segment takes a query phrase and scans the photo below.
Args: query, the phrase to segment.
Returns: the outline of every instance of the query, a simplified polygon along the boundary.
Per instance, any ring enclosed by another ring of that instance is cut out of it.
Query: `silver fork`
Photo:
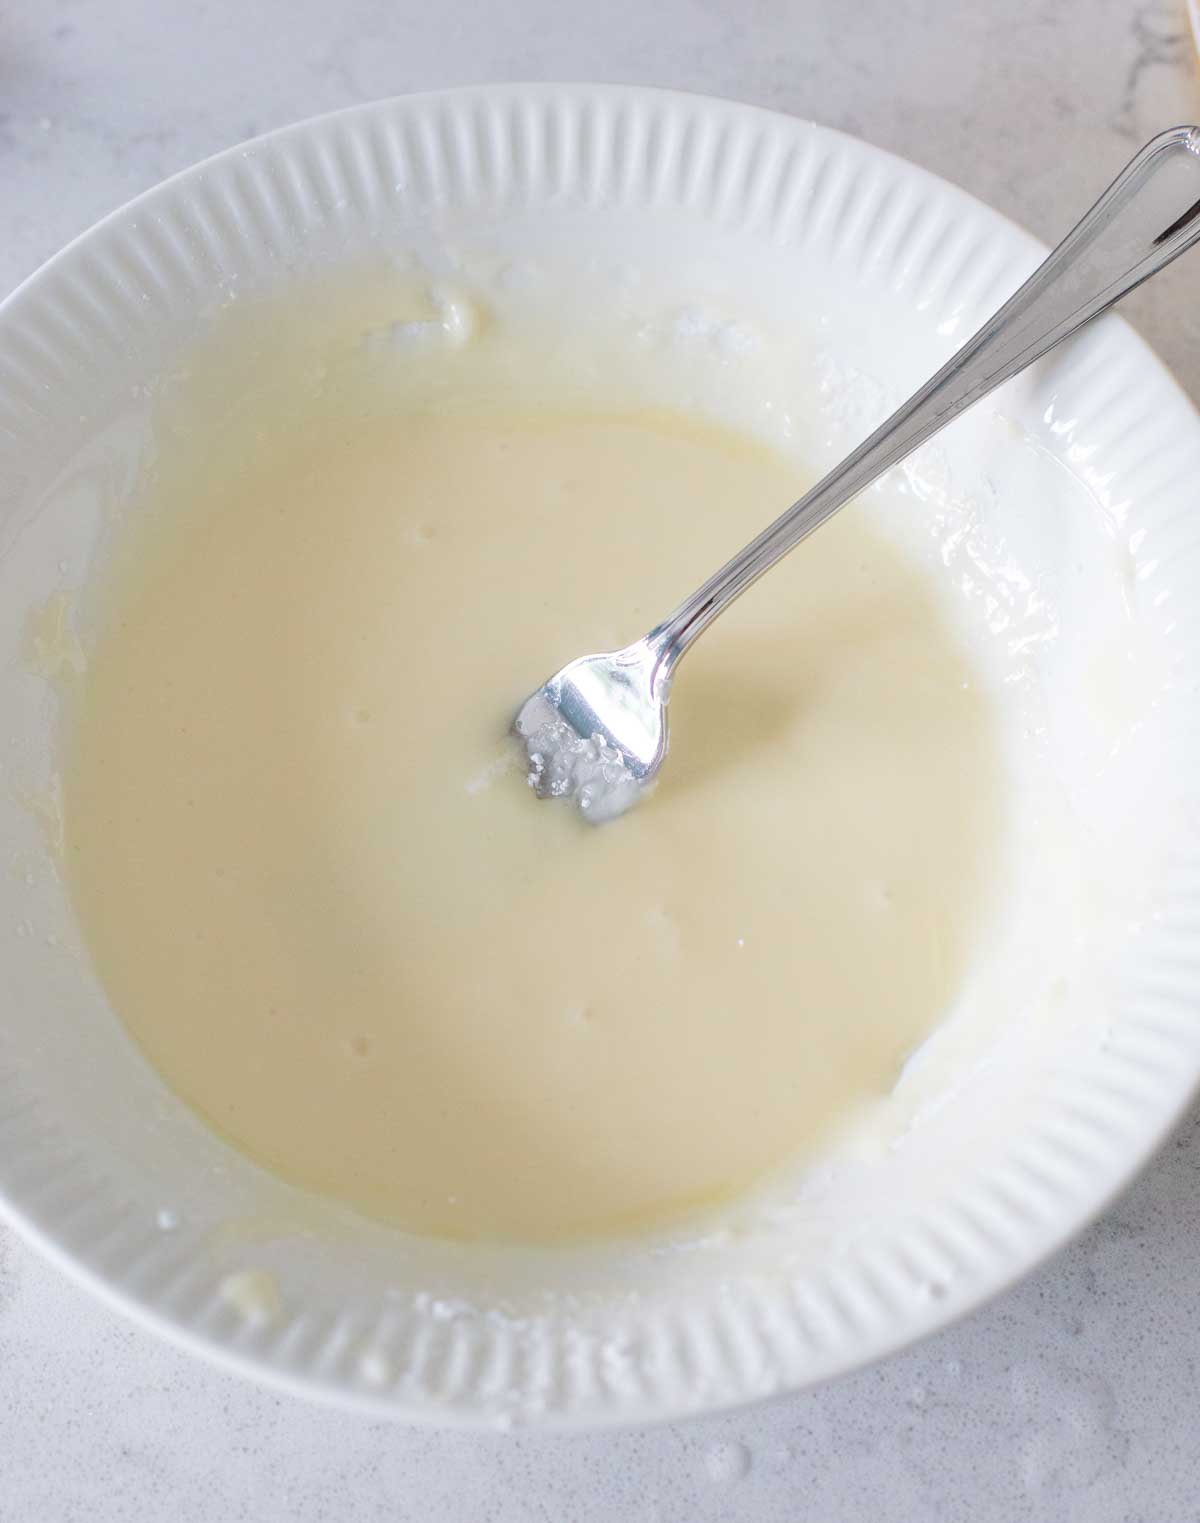
[[[539,796],[572,798],[589,818],[600,822],[624,811],[649,790],[667,754],[667,705],[675,672],[683,655],[712,621],[767,570],[854,497],[980,399],[1036,361],[1200,240],[1200,127],[1181,126],[1162,133],[1146,145],[1038,269],[983,327],[923,386],[847,458],[641,639],[619,650],[581,656],[558,671],[522,705],[513,724],[529,755],[529,782]]]

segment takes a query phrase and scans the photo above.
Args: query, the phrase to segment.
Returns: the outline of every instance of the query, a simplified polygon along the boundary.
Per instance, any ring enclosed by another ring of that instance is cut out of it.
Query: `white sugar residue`
[[[465,784],[465,790],[468,795],[474,796],[485,792],[504,776],[522,766],[521,757],[515,746],[508,745],[504,751],[472,776]]]
[[[412,1302],[413,1310],[419,1314],[440,1322],[477,1318],[479,1314],[478,1309],[468,1301],[451,1297],[441,1298],[423,1290],[415,1295]]]
[[[30,613],[27,628],[26,651],[27,664],[34,673],[50,683],[82,675],[86,668],[86,656],[73,624],[73,595],[66,591],[57,591]]]
[[[247,1269],[228,1274],[220,1281],[219,1290],[222,1300],[252,1326],[262,1326],[276,1319],[282,1311],[282,1300],[275,1277],[263,1269]]]
[[[607,744],[599,733],[585,739],[562,719],[547,719],[524,737],[528,760],[527,782],[539,798],[555,798],[573,801],[584,816],[596,823],[609,820],[622,813],[635,802],[641,790],[618,749]]]
[[[903,394],[874,376],[846,362],[830,350],[822,349],[815,354],[821,412],[837,429],[844,430],[849,443],[856,443],[867,436],[884,421],[903,399]]]
[[[704,307],[687,306],[677,310],[664,320],[648,323],[640,331],[639,336],[645,340],[663,341],[672,347],[705,348],[721,359],[730,359],[754,353],[763,346],[758,332],[747,323]]]
[[[358,1362],[358,1372],[363,1381],[370,1385],[381,1387],[387,1385],[394,1379],[394,1371],[390,1360],[382,1350],[372,1348],[364,1351],[360,1356]]]
[[[423,348],[433,345],[455,348],[462,348],[474,338],[480,326],[481,314],[478,304],[460,292],[444,287],[434,286],[428,295],[433,314],[426,318],[404,319],[373,329],[364,335],[363,346],[369,352]]]

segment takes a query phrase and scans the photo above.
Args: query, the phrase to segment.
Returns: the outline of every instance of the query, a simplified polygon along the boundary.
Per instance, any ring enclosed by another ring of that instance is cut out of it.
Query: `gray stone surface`
[[[728,1418],[592,1438],[478,1437],[406,1431],[267,1394],[166,1347],[89,1299],[0,1228],[0,1523],[116,1520],[481,1523],[953,1522],[1188,1523],[1200,1516],[1196,1399],[1200,1349],[1200,1115],[1195,1116],[1121,1203],[1070,1249],[1012,1292],[944,1335],[882,1366],[804,1395]],[[840,126],[958,181],[1046,238],[1063,228],[1142,138],[1175,121],[1200,119],[1200,79],[1181,0],[975,0],[446,0],[429,8],[407,0],[106,0],[29,0],[0,18],[0,292],[107,210],[171,172],[240,138],[309,114],[410,89],[489,79],[599,79],[657,83],[740,97]],[[1130,315],[1200,400],[1200,260],[1195,255],[1134,300]]]

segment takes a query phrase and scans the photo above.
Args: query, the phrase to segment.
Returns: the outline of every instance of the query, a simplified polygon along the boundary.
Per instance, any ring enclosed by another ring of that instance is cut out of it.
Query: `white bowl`
[[[28,611],[84,577],[108,505],[129,490],[149,428],[144,385],[174,365],[230,296],[379,248],[414,251],[436,268],[451,248],[574,270],[582,301],[622,276],[626,305],[703,302],[777,334],[794,369],[793,420],[816,467],[830,463],[1000,302],[1042,255],[1033,240],[963,193],[883,153],[811,124],[725,102],[632,88],[505,85],[414,97],[339,113],[231,150],[139,198],[62,252],[0,308],[0,709],[6,734],[0,820],[10,870],[0,883],[6,998],[0,1033],[0,1193],[7,1214],[57,1262],[123,1309],[201,1352],[275,1385],[421,1421],[576,1425],[641,1420],[727,1406],[829,1377],[895,1349],[993,1295],[1077,1232],[1130,1179],[1181,1112],[1200,1076],[1200,864],[1196,828],[1200,421],[1159,363],[1124,325],[1110,319],[976,410],[879,496],[879,513],[907,521],[972,618],[1004,649],[1018,791],[1018,857],[1069,817],[1089,844],[1085,871],[1058,860],[1062,893],[1007,927],[1011,1001],[998,1040],[966,1036],[922,1106],[893,1146],[848,1157],[773,1219],[700,1239],[542,1252],[438,1246],[313,1207],[230,1151],[174,1099],[127,1038],[89,973],[52,859],[54,699],[23,658]],[[1074,996],[1038,983],[1067,941],[1082,878],[1095,885],[1106,943]],[[282,1309],[258,1319],[238,1313],[227,1277],[249,1269],[273,1275]],[[1009,886],[1019,908],[1025,867],[1017,860]]]

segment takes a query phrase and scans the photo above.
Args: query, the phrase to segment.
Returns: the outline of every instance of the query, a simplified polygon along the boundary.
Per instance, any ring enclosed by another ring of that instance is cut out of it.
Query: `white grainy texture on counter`
[[[1196,1516],[1200,1463],[1194,1432],[1200,1312],[1192,1268],[1200,1257],[1200,1115],[1193,1116],[1134,1190],[1071,1249],[968,1322],[882,1367],[746,1414],[645,1432],[576,1439],[439,1435],[368,1422],[264,1393],[161,1344],[85,1296],[0,1227],[0,1519],[235,1523],[433,1519],[440,1523],[707,1523],[721,1519],[970,1523],[1173,1523]],[[660,0],[656,6],[555,0],[469,0],[431,9],[412,0],[266,0],[163,6],[157,0],[49,1],[7,10],[0,27],[0,291],[5,291],[99,215],[168,174],[245,136],[306,115],[405,90],[487,79],[601,79],[663,84],[734,96],[840,126],[961,183],[1047,239],[1064,228],[1141,140],[1167,124],[1200,118],[1200,83],[1181,0],[1024,0],[968,8],[950,0],[858,0]],[[1200,399],[1200,254],[1136,296],[1128,313]]]

